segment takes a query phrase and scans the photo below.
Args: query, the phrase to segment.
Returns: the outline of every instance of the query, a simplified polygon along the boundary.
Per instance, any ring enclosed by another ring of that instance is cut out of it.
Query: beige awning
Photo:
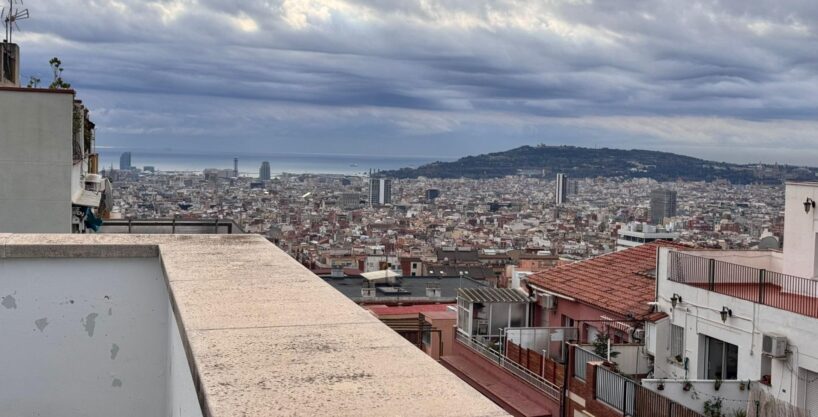
[[[91,191],[83,190],[75,194],[72,198],[72,203],[77,206],[88,207],[99,207],[102,195],[102,193],[98,192]]]

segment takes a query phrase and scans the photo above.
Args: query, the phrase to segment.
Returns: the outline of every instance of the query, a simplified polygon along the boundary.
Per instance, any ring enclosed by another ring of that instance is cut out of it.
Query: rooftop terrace
[[[178,407],[194,405],[203,416],[334,415],[506,416],[505,412],[361,308],[258,235],[0,235],[0,317],[11,331],[3,339],[17,341],[14,348],[2,349],[0,367],[14,370],[29,383],[18,392],[31,395],[19,411],[24,414],[48,413],[52,410],[74,410],[83,415],[143,415],[138,402],[110,399],[142,397],[151,386],[149,378],[141,385],[116,375],[123,372],[118,359],[127,359],[134,373],[152,357],[156,366],[170,365],[170,374],[153,396],[175,416]],[[81,357],[49,360],[48,374],[28,375],[17,362],[30,359],[28,352],[40,343],[56,355],[66,346],[62,335],[77,342],[69,347]],[[44,380],[75,369],[79,372],[74,383],[94,397],[48,396],[34,398]],[[115,340],[141,325],[158,336],[164,332],[153,323],[168,326],[169,332],[150,348]],[[107,293],[114,280],[121,283],[122,294],[133,294],[140,287],[145,300],[156,300],[159,307],[167,300],[170,319],[152,318],[157,312],[139,302]],[[46,283],[61,280],[68,297],[48,293]],[[111,325],[116,317],[125,317],[124,330]],[[182,349],[173,349],[174,335],[180,340]],[[195,396],[186,395],[187,380]],[[45,311],[49,311],[48,321],[42,321]]]

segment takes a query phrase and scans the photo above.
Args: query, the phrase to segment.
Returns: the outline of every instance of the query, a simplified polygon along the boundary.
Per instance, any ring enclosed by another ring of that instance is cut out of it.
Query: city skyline
[[[28,4],[33,16],[15,37],[23,48],[22,69],[24,81],[30,76],[49,79],[48,59],[59,54],[65,68],[64,78],[81,92],[83,101],[93,108],[101,146],[224,150],[304,152],[316,149],[331,153],[420,154],[431,148],[444,158],[502,150],[525,144],[567,144],[663,150],[704,158],[734,162],[772,162],[807,164],[818,155],[810,148],[817,130],[815,96],[815,12],[805,3],[790,2],[773,8],[770,2],[713,2],[683,9],[662,3],[507,3],[496,1],[407,3],[315,0],[283,3],[273,8],[253,1],[236,4],[122,1],[102,8],[74,0],[58,10],[41,3]]]

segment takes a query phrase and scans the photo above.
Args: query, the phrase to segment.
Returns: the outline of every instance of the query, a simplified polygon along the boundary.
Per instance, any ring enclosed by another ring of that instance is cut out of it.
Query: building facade
[[[661,189],[656,189],[651,192],[650,197],[650,204],[651,222],[654,224],[660,224],[664,222],[664,219],[674,217],[676,216],[677,204],[677,192],[673,190]]]
[[[267,161],[263,161],[260,168],[259,175],[259,179],[263,181],[269,181],[271,178],[271,172],[270,163]]]
[[[678,233],[671,232],[661,227],[643,223],[628,223],[617,231],[617,250],[622,250],[658,240],[674,241],[680,237]]]
[[[76,97],[74,90],[60,89],[20,88],[19,77],[15,75],[14,86],[6,82],[0,89],[0,162],[0,232],[39,233],[67,233],[84,231],[91,220],[96,228],[96,212],[103,200],[103,192],[110,192],[109,183],[97,175],[99,158],[95,150],[94,124],[90,120],[88,111]],[[5,60],[19,67],[19,48],[15,45],[3,44],[3,53],[18,54]]]
[[[369,201],[371,206],[381,206],[391,204],[392,194],[392,183],[391,179],[381,178],[371,178],[370,180]]]
[[[119,169],[124,171],[131,170],[133,166],[132,163],[132,156],[131,152],[123,152],[120,157],[119,168]]]
[[[661,249],[659,255],[657,305],[667,318],[647,326],[646,350],[655,357],[655,378],[666,380],[664,386],[680,385],[687,381],[722,381],[719,385],[740,387],[749,384],[757,388],[760,393],[753,393],[780,408],[799,409],[805,415],[818,415],[818,358],[813,354],[818,336],[818,283],[815,279],[816,254],[817,216],[812,202],[818,199],[818,183],[789,183],[786,188],[785,237],[784,251],[706,251]],[[685,392],[682,397],[691,401]]]
[[[555,202],[558,206],[563,204],[567,201],[568,189],[568,178],[566,174],[560,173],[557,175],[556,182],[555,195],[556,200]]]

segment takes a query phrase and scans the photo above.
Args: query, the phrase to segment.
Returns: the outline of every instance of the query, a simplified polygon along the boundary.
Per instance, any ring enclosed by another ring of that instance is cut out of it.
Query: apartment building
[[[788,183],[786,187],[784,251],[707,251],[660,248],[656,306],[667,317],[647,326],[646,350],[656,359],[652,386],[665,385],[664,392],[693,403],[688,383],[701,393],[704,385],[706,394],[734,400],[724,405],[739,406],[748,400],[748,384],[760,390],[752,394],[780,407],[784,404],[807,415],[818,415],[818,358],[815,347],[818,336],[818,254],[817,249],[818,217],[814,204],[818,197],[818,183]],[[720,392],[712,391],[717,384]],[[677,389],[688,385],[688,390]]]
[[[3,42],[0,53],[5,64],[2,76],[4,80],[0,87],[0,170],[5,175],[0,175],[0,232],[77,233],[99,228],[99,217],[112,208],[112,203],[110,182],[98,175],[98,155],[95,149],[95,127],[89,116],[89,112],[72,89],[21,88],[19,74],[20,47]]]

